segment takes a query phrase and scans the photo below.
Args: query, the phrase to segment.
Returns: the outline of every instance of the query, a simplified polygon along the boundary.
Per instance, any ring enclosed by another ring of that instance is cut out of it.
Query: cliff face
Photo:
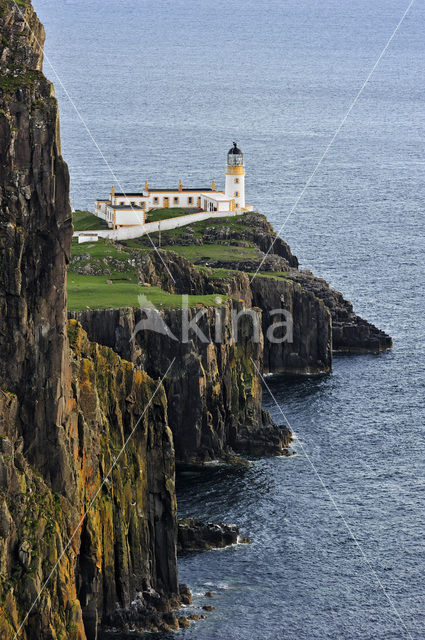
[[[329,372],[332,365],[332,326],[329,311],[322,301],[298,285],[288,280],[260,277],[256,277],[250,284],[253,304],[263,309],[263,330],[266,337],[273,327],[271,323],[271,314],[274,310],[282,308],[288,311],[292,319],[292,339],[287,341],[275,343],[270,339],[265,339],[264,362],[264,373],[282,373],[294,375],[315,374]],[[276,331],[271,334],[279,337],[280,333]]]
[[[304,294],[310,293],[325,304],[332,317],[332,338],[334,350],[358,353],[377,353],[392,347],[392,341],[389,335],[356,314],[350,301],[346,300],[341,293],[333,289],[324,279],[316,277],[309,271],[299,271],[297,260],[286,243],[274,233],[272,226],[263,215],[252,213],[233,220],[224,218],[217,222],[209,221],[207,228],[200,228],[199,223],[179,233],[165,232],[162,236],[162,246],[189,245],[204,246],[207,257],[209,245],[221,245],[224,249],[230,246],[234,247],[235,258],[229,259],[229,252],[223,251],[223,258],[216,250],[213,257],[197,258],[195,263],[205,268],[200,278],[193,269],[189,288],[183,292],[219,291],[228,290],[238,293],[248,306],[253,303],[266,310],[259,300],[254,300],[250,284],[253,274],[259,272],[251,283],[263,298],[258,280],[266,276],[299,284]],[[140,266],[142,278],[149,282],[152,272],[156,272],[164,289],[177,288],[168,275],[155,267],[155,257],[143,260]],[[285,361],[283,372],[302,372],[302,349],[295,348],[293,353],[298,353],[298,363],[279,356],[279,362]],[[178,256],[174,255],[173,260],[178,266],[169,267],[178,283],[187,284],[187,276],[181,278],[182,271]],[[256,250],[258,257],[242,258],[239,248],[250,247]],[[312,363],[315,357],[327,367],[322,347],[318,345],[313,351]],[[215,277],[211,268],[226,269],[229,273],[222,283]],[[211,277],[207,279],[205,266],[209,268]],[[148,240],[140,239],[140,243],[148,246]],[[270,290],[271,285],[264,284],[264,289]],[[310,305],[307,295],[304,300]]]
[[[175,253],[167,251],[160,254],[152,252],[145,258],[140,270],[142,281],[159,286],[172,293],[217,293],[243,302],[245,308],[257,308],[261,310],[261,321],[263,341],[262,372],[266,373],[303,374],[316,374],[330,371],[332,364],[332,327],[330,306],[336,307],[331,296],[320,298],[316,289],[304,287],[295,278],[295,274],[301,278],[301,274],[295,268],[283,276],[279,273],[261,274],[254,278],[244,272],[231,270],[223,277],[215,277],[214,271],[208,270],[201,272],[189,262]],[[286,260],[292,259],[288,247],[284,243],[281,252],[285,252]],[[285,326],[280,329],[276,325],[281,322],[285,322]],[[335,292],[327,285],[328,291],[336,296]],[[281,315],[283,309],[289,316]],[[262,239],[262,245],[266,245],[266,240]],[[287,321],[288,316],[290,320],[290,327]]]
[[[60,458],[66,375],[66,266],[69,258],[72,229],[68,193],[68,171],[60,152],[58,110],[52,86],[41,73],[44,30],[30,6],[20,6],[25,17],[10,3],[2,2],[0,6],[0,24],[2,50],[0,60],[0,349],[0,378],[3,389],[17,394],[19,402],[18,416],[19,432],[24,436],[26,453],[33,462],[55,481],[55,467],[62,464]],[[52,459],[48,465],[37,444],[41,438],[53,445],[52,455],[57,456],[57,466]]]
[[[188,341],[175,340],[160,333],[141,328],[139,323],[146,317],[143,310],[127,309],[74,312],[70,314],[81,322],[91,339],[108,346],[146,371],[153,377],[158,377],[161,371],[166,370],[175,357],[174,363],[164,383],[168,400],[168,419],[173,433],[177,459],[183,460],[206,460],[226,456],[234,451],[256,455],[281,453],[290,443],[290,431],[274,424],[267,412],[262,411],[262,387],[257,371],[262,369],[263,337],[261,330],[261,313],[257,310],[253,311],[259,326],[258,342],[253,339],[252,317],[243,313],[244,308],[242,302],[231,301],[216,308],[207,308],[197,324],[207,341],[190,332]],[[183,324],[182,309],[161,311],[162,318],[172,333],[180,338]],[[232,333],[232,314],[241,314],[238,320],[237,341]],[[202,309],[188,309],[188,318],[191,322]],[[221,341],[216,341],[218,331]]]
[[[174,483],[174,451],[171,432],[167,425],[167,403],[164,389],[130,363],[123,361],[110,349],[90,343],[79,325],[71,320],[69,333],[72,347],[72,384],[75,404],[72,418],[78,443],[75,460],[80,501],[86,510],[106,474],[112,469],[96,501],[88,511],[81,530],[79,552],[75,567],[77,596],[81,604],[87,635],[94,638],[99,624],[113,614],[117,602],[127,608],[137,593],[152,589],[159,595],[158,610],[166,611],[178,601],[176,557],[176,503]],[[146,626],[157,623],[158,611],[146,612]]]
[[[345,299],[341,293],[331,288],[324,279],[316,277],[309,271],[298,272],[291,271],[288,277],[299,284],[304,290],[308,291],[321,300],[330,311],[332,318],[332,330],[333,350],[341,352],[364,353],[377,353],[393,347],[391,337],[386,333],[357,315],[354,311],[352,303]]]
[[[170,608],[178,602],[174,473],[174,451],[167,421],[165,392],[150,377],[106,348],[91,344],[76,323],[70,325],[71,351],[66,328],[66,269],[69,258],[72,231],[67,168],[61,156],[57,105],[52,86],[41,73],[44,30],[28,2],[0,0],[0,467],[0,632],[11,639],[21,626],[20,639],[96,639],[98,624],[113,620],[116,603],[125,609],[139,591],[138,621],[141,627],[177,626]],[[140,416],[140,424],[102,488],[101,484]]]
[[[15,396],[3,394],[2,415],[9,432],[0,438],[0,613],[0,631],[5,629],[12,638],[63,552],[62,558],[23,628],[21,637],[25,639],[63,637],[70,639],[96,639],[99,625],[111,619],[117,604],[127,608],[137,593],[156,594],[155,607],[148,605],[144,613],[144,626],[164,626],[163,613],[168,613],[168,626],[176,622],[169,610],[179,602],[176,565],[176,506],[174,486],[174,453],[171,433],[166,422],[166,398],[162,386],[155,395],[157,384],[145,374],[119,358],[112,350],[90,343],[79,325],[71,321],[70,330],[73,397],[69,399],[69,436],[73,459],[73,479],[76,501],[54,492],[38,472],[29,465],[23,452],[23,439],[12,433],[18,402]],[[141,419],[128,445],[119,455],[141,415]],[[75,531],[70,547],[65,546]],[[106,483],[100,485],[110,470]]]
[[[167,393],[169,423],[173,433],[177,458],[181,460],[208,460],[238,452],[257,455],[282,453],[289,446],[290,435],[287,429],[274,425],[269,415],[262,411],[262,388],[259,372],[312,374],[330,371],[332,354],[331,319],[329,311],[321,300],[292,281],[281,277],[271,278],[260,276],[251,283],[248,274],[236,272],[225,278],[211,278],[208,272],[200,272],[190,262],[169,251],[160,253],[152,252],[141,262],[140,275],[143,282],[161,287],[171,293],[218,293],[228,299],[217,307],[188,309],[187,321],[192,322],[197,314],[200,320],[196,323],[204,339],[191,330],[188,340],[181,340],[185,313],[180,309],[163,309],[160,314],[164,323],[176,338],[142,326],[147,313],[139,308],[74,311],[71,316],[79,320],[91,339],[112,348],[121,356],[145,370],[153,377],[160,376],[176,358],[164,385]],[[283,310],[289,313],[289,322],[278,313],[276,319],[272,312]],[[280,328],[275,324],[285,320],[285,326]],[[253,328],[255,323],[258,329],[258,337]],[[290,251],[283,247],[288,259]]]

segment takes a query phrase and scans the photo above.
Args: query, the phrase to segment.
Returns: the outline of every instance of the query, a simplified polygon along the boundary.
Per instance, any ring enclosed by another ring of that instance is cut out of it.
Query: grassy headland
[[[92,213],[88,211],[77,210],[73,214],[73,222],[74,230],[77,231],[108,229],[106,222]]]
[[[146,237],[117,242],[101,239],[96,242],[79,244],[74,238],[68,282],[68,298],[70,311],[88,308],[111,308],[138,306],[138,296],[142,295],[157,307],[175,308],[181,306],[181,296],[169,293],[157,287],[139,284],[139,268],[141,260],[159,244],[159,233]],[[245,221],[246,215],[204,221],[161,233],[161,251],[171,251],[188,260],[204,273],[214,278],[231,278],[240,268],[240,264],[260,264],[262,253],[249,234],[251,228]],[[91,230],[93,221],[98,225],[101,221],[91,213],[78,211],[74,215],[74,227],[83,230]],[[216,294],[188,296],[190,306],[202,305],[211,306],[219,304]],[[284,271],[273,274],[269,272],[263,276],[283,278],[287,275]],[[158,214],[175,212],[179,215],[188,210],[158,210]],[[255,270],[255,266],[245,270]]]

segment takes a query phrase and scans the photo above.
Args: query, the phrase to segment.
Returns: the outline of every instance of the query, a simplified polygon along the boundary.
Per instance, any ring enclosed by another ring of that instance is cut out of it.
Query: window
[[[179,199],[178,197],[174,197],[174,204],[179,204]]]
[[[142,209],[145,209],[145,202],[141,202],[140,205]]]
[[[190,197],[188,199],[188,204],[192,204],[193,203],[193,199],[194,198]]]
[[[235,178],[234,180],[235,184],[239,184],[239,178]]]
[[[158,204],[158,197],[154,197],[154,204]]]
[[[130,205],[131,203],[131,206],[136,206],[136,202],[135,201],[131,201]]]
[[[121,206],[122,206],[126,203],[124,201],[120,201],[119,204]]]
[[[235,193],[235,197],[239,197],[239,193],[237,190]]]

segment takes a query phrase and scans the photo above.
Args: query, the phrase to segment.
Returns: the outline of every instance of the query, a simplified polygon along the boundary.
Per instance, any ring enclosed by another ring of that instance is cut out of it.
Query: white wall
[[[245,208],[245,174],[240,174],[236,175],[227,173],[225,177],[225,192],[226,196],[230,199],[235,199],[235,206],[238,208]],[[238,192],[240,196],[235,196],[236,192]],[[238,183],[235,182],[235,179],[238,179]]]
[[[242,212],[200,212],[177,217],[163,221],[147,223],[141,226],[124,228],[113,230],[100,230],[95,232],[99,238],[108,238],[114,240],[122,240],[140,237],[146,234],[173,229],[188,225],[192,223],[212,218],[217,218],[225,216],[232,216],[241,215]],[[73,237],[78,237],[82,232],[75,232]]]
[[[90,234],[86,232],[82,232],[78,237],[78,242],[79,244],[87,242],[96,242],[98,239],[98,234],[96,233]]]
[[[122,225],[127,226],[138,224],[144,224],[144,212],[140,210],[128,210],[130,211],[117,210],[115,214],[115,221],[118,226]]]
[[[187,207],[198,208],[198,197],[204,192],[178,192],[174,191],[172,192],[149,192],[146,197],[143,198],[135,196],[118,196],[114,195],[112,199],[112,205],[118,205],[123,204],[129,207],[133,201],[136,206],[140,206],[144,203],[147,210],[151,208],[163,208],[164,197],[168,197],[169,203],[169,207]],[[174,198],[178,197],[178,203],[174,203]],[[192,198],[192,202],[189,204],[189,198]],[[158,202],[154,202],[155,198],[157,198]]]
[[[148,204],[149,208],[163,208],[164,197],[168,197],[170,208],[177,207],[181,207],[198,208],[198,198],[202,192],[162,192],[158,193],[153,193],[149,195]],[[178,203],[174,203],[174,198],[178,197]],[[158,202],[154,203],[154,198],[158,198]],[[189,198],[192,198],[192,202],[189,204]]]

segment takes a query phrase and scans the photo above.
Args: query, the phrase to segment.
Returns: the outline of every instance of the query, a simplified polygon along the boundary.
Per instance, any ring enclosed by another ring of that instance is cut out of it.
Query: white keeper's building
[[[178,189],[150,188],[147,180],[144,189],[141,193],[117,193],[113,186],[108,200],[95,200],[95,215],[106,221],[109,227],[115,229],[143,225],[149,222],[149,211],[153,209],[178,207],[191,209],[195,211],[216,212],[221,214],[232,213],[242,213],[246,211],[252,211],[253,207],[245,204],[245,170],[242,152],[234,142],[227,156],[227,171],[225,177],[225,191],[217,191],[213,180],[211,187],[203,188],[184,188],[180,179]]]

